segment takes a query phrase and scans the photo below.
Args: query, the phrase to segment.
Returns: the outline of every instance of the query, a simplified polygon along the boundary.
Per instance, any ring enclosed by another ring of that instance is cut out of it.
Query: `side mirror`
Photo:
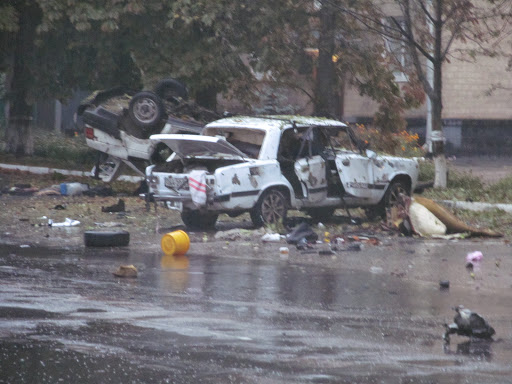
[[[376,152],[375,152],[371,150],[367,149],[366,152],[367,157],[372,160],[377,158],[377,156]]]

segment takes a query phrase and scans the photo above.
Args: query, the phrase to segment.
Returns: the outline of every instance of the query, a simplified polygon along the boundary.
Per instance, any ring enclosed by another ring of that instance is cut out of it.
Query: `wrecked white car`
[[[184,84],[174,79],[164,79],[157,84],[154,91],[143,91],[139,92],[123,87],[119,87],[107,90],[95,92],[81,103],[77,111],[83,122],[86,142],[89,147],[98,151],[99,156],[96,165],[91,172],[93,176],[106,182],[110,182],[116,179],[124,164],[144,178],[144,170],[148,164],[160,161],[162,146],[166,149],[165,145],[161,145],[149,140],[149,136],[154,133],[176,133],[199,134],[204,125],[196,120],[191,116],[187,116],[187,120],[178,117],[183,114],[177,114],[178,110],[188,109],[184,112],[191,112],[191,104],[185,104],[189,94]],[[193,111],[197,117],[203,117],[204,111],[196,105]]]
[[[339,208],[361,207],[367,208],[369,213],[384,214],[386,206],[394,204],[399,193],[411,194],[417,184],[419,167],[415,159],[381,156],[367,149],[356,137],[350,127],[338,121],[319,118],[291,116],[269,116],[265,117],[234,117],[218,120],[206,125],[201,135],[171,134],[157,134],[150,137],[152,141],[164,143],[174,152],[165,163],[149,166],[146,170],[146,179],[151,197],[156,201],[166,202],[168,207],[180,210],[183,222],[190,228],[203,229],[214,226],[220,213],[226,213],[232,217],[248,211],[255,227],[285,219],[289,209],[304,210],[314,218],[325,218]]]

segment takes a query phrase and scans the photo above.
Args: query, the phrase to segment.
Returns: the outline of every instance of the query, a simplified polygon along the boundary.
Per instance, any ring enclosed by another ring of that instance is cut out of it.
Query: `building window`
[[[404,20],[396,19],[388,18],[384,21],[385,29],[384,41],[386,50],[385,55],[391,59],[391,63],[396,82],[407,82],[408,80],[407,72],[412,66],[412,60],[407,48],[407,46],[395,23],[396,20],[400,23],[401,28],[405,29],[406,25]]]

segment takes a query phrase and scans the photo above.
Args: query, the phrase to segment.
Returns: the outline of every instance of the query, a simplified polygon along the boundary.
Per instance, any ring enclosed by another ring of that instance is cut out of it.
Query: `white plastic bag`
[[[200,207],[205,205],[207,198],[206,175],[206,171],[200,170],[195,170],[190,172],[189,177],[188,175],[189,188],[192,200],[196,206]]]

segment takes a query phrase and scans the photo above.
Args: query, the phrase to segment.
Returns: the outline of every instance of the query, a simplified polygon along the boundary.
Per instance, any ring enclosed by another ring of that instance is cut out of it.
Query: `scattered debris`
[[[57,210],[65,210],[66,208],[66,206],[61,204],[58,204],[52,209]]]
[[[113,205],[105,207],[102,206],[101,211],[104,212],[125,212],[125,203],[123,199],[119,199],[117,203]]]
[[[121,277],[132,278],[137,277],[138,273],[137,268],[133,265],[121,265],[118,270],[114,271],[113,275],[117,277]]]
[[[280,241],[282,237],[279,233],[265,233],[261,238],[262,241],[265,242],[280,242]]]
[[[348,245],[346,249],[346,250],[351,251],[361,251],[363,248],[363,244],[360,242],[349,243]]]
[[[288,247],[281,247],[279,248],[280,258],[283,260],[287,260],[289,256],[289,251]]]
[[[453,308],[457,313],[454,318],[454,323],[450,324],[445,324],[446,331],[443,338],[448,345],[450,342],[450,334],[455,334],[472,338],[487,339],[491,339],[495,332],[494,328],[488,324],[486,320],[483,317],[469,309],[465,308],[461,305],[457,307]]]
[[[303,251],[301,250],[311,249],[313,248],[313,244],[309,242],[308,242],[306,238],[302,238],[299,242],[296,243],[296,247],[297,249]]]
[[[344,244],[345,243],[345,239],[341,237],[336,237],[335,240],[335,244],[336,246],[340,246]]]
[[[294,244],[298,245],[299,243],[303,246],[308,243],[312,243],[318,241],[318,234],[305,222],[303,222],[298,225],[289,233],[285,236],[287,244]]]
[[[466,258],[466,262],[468,263],[472,263],[481,261],[483,257],[483,256],[482,252],[478,251],[474,251],[467,254]]]
[[[52,219],[49,219],[48,222],[48,226],[53,227],[67,227],[78,226],[80,223],[80,221],[71,219],[70,218],[66,218],[64,222],[55,223]]]

